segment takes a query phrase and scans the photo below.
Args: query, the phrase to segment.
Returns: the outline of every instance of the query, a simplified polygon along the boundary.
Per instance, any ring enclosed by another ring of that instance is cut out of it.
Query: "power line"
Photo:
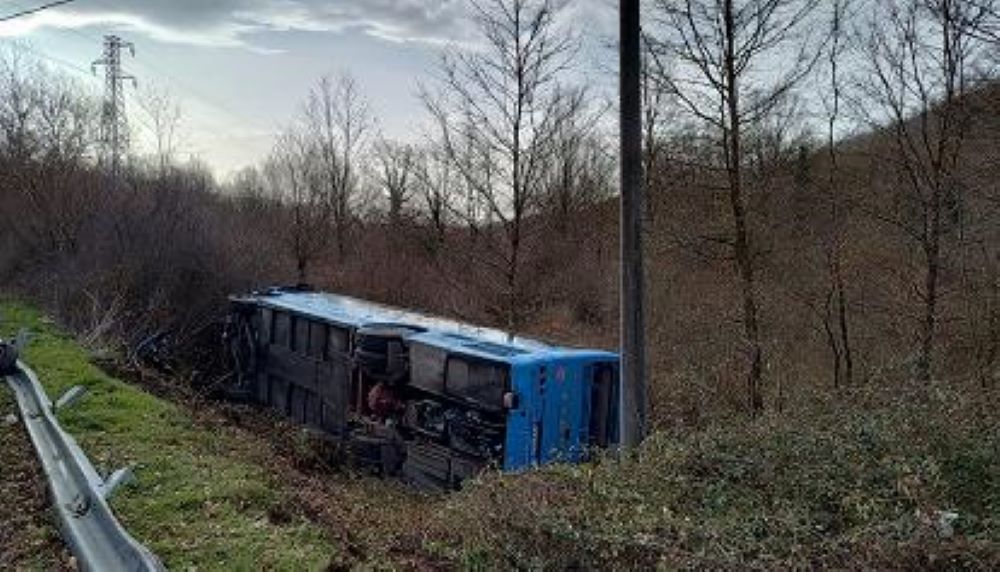
[[[258,121],[240,112],[235,111],[231,105],[224,104],[213,96],[209,96],[204,90],[194,88],[192,83],[187,82],[168,72],[162,66],[155,64],[150,60],[139,57],[136,60],[136,64],[152,74],[165,79],[181,92],[216,112],[220,112],[235,120],[245,123],[260,125]]]
[[[44,11],[49,9],[68,4],[77,0],[58,0],[35,7],[23,10],[7,16],[0,17],[0,23],[16,19]]]
[[[24,43],[17,43],[15,47],[26,51],[38,58],[58,65],[77,74],[82,77],[96,83],[97,79],[94,75],[92,71],[70,61],[57,57],[42,51],[30,44]],[[156,129],[140,114],[133,114],[129,118],[138,121],[138,127],[144,130],[150,135],[155,137]],[[126,98],[130,101],[133,106],[141,108],[141,103],[132,93],[125,91]]]
[[[16,49],[22,49],[29,52],[38,58],[61,66],[93,82],[97,81],[92,71],[84,68],[72,62],[52,55],[42,51],[30,44],[18,43]],[[134,114],[129,117],[139,122],[139,127],[141,127],[151,135],[155,136],[156,130],[141,114]],[[141,102],[131,93],[126,91],[126,98],[130,101],[133,106],[141,108]]]
[[[25,50],[32,53],[37,57],[65,67],[68,69],[88,78],[93,79],[92,71],[84,68],[72,62],[43,52],[30,44],[24,43],[13,43],[12,45],[19,50]]]
[[[239,123],[246,125],[255,125],[260,128],[270,131],[276,128],[264,126],[259,119],[235,110],[229,105],[222,103],[219,99],[209,96],[206,92],[195,89],[192,84],[181,80],[175,75],[168,73],[162,66],[156,65],[151,61],[138,58],[133,62],[153,75],[165,78],[183,93],[206,108],[228,116]],[[94,78],[91,72],[71,62],[45,53],[32,47],[24,46],[39,57],[60,65],[89,78]],[[73,27],[59,27],[58,31],[67,32],[89,42],[94,41],[102,41],[98,36]],[[131,114],[128,118],[138,121],[140,128],[155,136],[156,130],[141,114]],[[145,108],[140,101],[130,93],[125,93],[125,99],[140,108]],[[22,8],[25,4],[20,0],[9,0],[10,3]],[[95,4],[102,5],[102,0],[90,0]],[[212,114],[208,117],[217,118],[216,114]],[[31,12],[26,9],[22,12]],[[64,3],[76,0],[68,0]]]

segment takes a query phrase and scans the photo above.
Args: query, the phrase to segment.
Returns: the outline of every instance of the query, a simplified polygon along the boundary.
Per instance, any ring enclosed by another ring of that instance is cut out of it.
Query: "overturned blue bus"
[[[400,475],[419,486],[451,488],[488,466],[513,471],[553,462],[578,462],[592,449],[617,443],[618,428],[619,356],[609,352],[556,347],[493,330],[396,309],[343,296],[292,289],[277,289],[233,298],[226,338],[234,366],[233,392],[347,444],[386,475]]]

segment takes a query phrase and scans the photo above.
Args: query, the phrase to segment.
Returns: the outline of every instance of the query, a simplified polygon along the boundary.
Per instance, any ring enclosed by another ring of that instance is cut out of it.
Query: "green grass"
[[[298,515],[270,518],[274,514],[288,515],[288,495],[265,466],[247,460],[247,451],[255,446],[229,431],[201,429],[184,410],[107,375],[91,363],[87,351],[37,311],[12,301],[0,304],[0,336],[11,337],[19,328],[28,328],[34,336],[22,359],[35,370],[53,401],[74,385],[87,387],[86,397],[58,415],[62,426],[76,438],[98,469],[107,472],[122,466],[134,466],[137,479],[112,499],[112,508],[131,534],[151,548],[170,569],[227,570],[317,570],[325,568],[335,551],[324,531]]]

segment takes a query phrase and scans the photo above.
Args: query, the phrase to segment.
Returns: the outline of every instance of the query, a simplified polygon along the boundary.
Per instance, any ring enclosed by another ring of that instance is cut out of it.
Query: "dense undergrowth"
[[[873,392],[862,389],[829,397],[806,413],[774,416],[738,424],[719,423],[701,431],[654,434],[633,457],[577,467],[560,467],[526,476],[489,478],[450,500],[448,514],[460,534],[463,557],[484,567],[555,568],[662,567],[783,568],[945,568],[996,569],[1000,564],[1000,421],[996,394],[970,396],[943,386],[924,391],[899,392],[892,401],[872,401]]]
[[[285,465],[289,459],[265,455],[266,427],[253,440],[233,428],[205,429],[181,404],[169,404],[105,376],[87,362],[87,354],[32,311],[20,306],[4,305],[3,331],[27,324],[38,333],[28,356],[53,394],[79,382],[91,387],[90,397],[63,416],[63,421],[95,459],[107,467],[137,463],[139,482],[113,503],[127,525],[175,568],[196,565],[200,569],[280,568],[319,569],[330,563],[339,568],[394,569],[751,569],[758,568],[997,569],[1000,560],[1000,393],[956,382],[917,387],[901,383],[890,392],[883,386],[860,386],[838,392],[820,392],[785,413],[709,421],[702,428],[657,432],[637,452],[620,459],[603,457],[588,465],[553,467],[522,475],[486,474],[452,496],[427,497],[395,484],[341,470],[316,473]]]

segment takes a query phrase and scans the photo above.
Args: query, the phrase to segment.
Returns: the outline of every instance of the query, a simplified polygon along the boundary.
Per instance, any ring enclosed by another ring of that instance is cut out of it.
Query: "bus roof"
[[[578,355],[597,354],[610,359],[618,359],[615,354],[594,350],[582,350],[558,347],[534,339],[510,335],[502,330],[477,326],[453,320],[388,306],[337,294],[286,289],[274,289],[232,299],[237,302],[251,303],[311,317],[323,321],[351,327],[359,327],[388,324],[410,326],[424,331],[409,337],[412,341],[431,345],[445,349],[510,363],[537,358],[544,354]]]
[[[282,309],[347,326],[361,327],[366,325],[385,324],[406,325],[421,329],[500,345],[523,351],[533,351],[549,349],[553,347],[543,342],[518,336],[513,337],[498,329],[476,326],[449,319],[432,316],[415,311],[405,310],[337,294],[322,292],[310,292],[280,289],[276,289],[234,298],[236,302],[251,302],[278,309]]]

